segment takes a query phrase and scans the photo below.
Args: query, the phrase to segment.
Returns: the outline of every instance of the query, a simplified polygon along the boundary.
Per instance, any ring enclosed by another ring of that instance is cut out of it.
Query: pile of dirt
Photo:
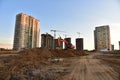
[[[5,54],[16,54],[20,51],[0,51],[0,55]]]
[[[21,54],[23,56],[36,56],[40,58],[47,58],[45,59],[52,57],[52,55],[49,49],[45,48],[32,48],[34,49],[30,49],[19,52],[19,54]]]
[[[65,57],[63,58],[68,57],[74,57],[79,56],[86,55],[84,51],[80,51],[69,49],[71,50],[59,50],[55,49],[57,50],[50,50],[54,57]]]
[[[86,55],[84,51],[75,50],[71,49],[66,50],[60,49],[54,49],[40,48],[33,48],[35,49],[30,49],[23,51],[19,52],[19,54],[21,54],[23,56],[30,56],[35,55],[33,56],[37,55],[37,58],[39,55],[39,58],[45,58],[46,59],[54,57],[73,57]]]
[[[4,61],[3,61],[1,57],[0,60],[0,64],[1,62],[0,69],[0,80],[53,80],[58,76],[60,76],[55,74],[57,73],[49,71],[47,68],[47,67],[53,65],[47,60],[51,58],[56,58],[58,57],[63,58],[79,56],[85,55],[86,54],[82,51],[70,50],[55,50],[44,48],[35,48],[33,49],[29,49],[22,51],[18,52],[19,55],[15,56],[10,56],[11,58],[9,59],[4,57]],[[7,62],[4,62],[5,60]]]

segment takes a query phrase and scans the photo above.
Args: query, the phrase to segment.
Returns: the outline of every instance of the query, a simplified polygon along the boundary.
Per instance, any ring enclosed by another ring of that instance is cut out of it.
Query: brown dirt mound
[[[34,49],[30,49],[19,52],[19,54],[21,54],[23,56],[35,56],[43,58],[48,58],[52,57],[52,55],[50,51],[48,50],[50,49],[44,48],[32,48]]]
[[[85,55],[85,52],[83,51],[79,51],[71,49],[65,50],[59,49],[55,49],[54,51],[54,49],[40,48],[33,48],[35,49],[30,49],[23,51],[22,51],[18,53],[24,56],[33,56],[31,55],[35,56],[36,55],[42,58],[46,58],[47,59],[53,57],[73,57]]]
[[[83,51],[70,50],[59,50],[55,49],[57,50],[50,50],[54,57],[74,57],[78,56],[85,55],[85,52]]]
[[[9,58],[9,62],[8,60],[7,62],[8,58],[3,58],[6,59],[7,63],[2,62],[2,61],[1,59],[0,63],[4,63],[2,68],[2,66],[1,65],[0,70],[1,70],[0,75],[0,80],[54,80],[53,78],[57,77],[54,73],[46,71],[47,70],[43,70],[43,68],[46,69],[46,67],[53,65],[48,61],[49,58],[64,57],[72,57],[84,55],[86,54],[82,51],[70,50],[55,50],[43,48],[35,48],[33,49],[29,49],[22,51],[18,52],[19,56],[15,56],[10,59]],[[49,77],[46,77],[47,76]]]

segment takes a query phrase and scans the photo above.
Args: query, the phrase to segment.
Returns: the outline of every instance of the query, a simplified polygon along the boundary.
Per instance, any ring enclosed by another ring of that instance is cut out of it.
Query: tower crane
[[[56,37],[56,32],[64,32],[65,34],[65,31],[55,30],[51,30],[49,31],[54,32],[54,40]]]
[[[67,38],[67,36],[72,36],[70,35],[64,34],[62,35],[66,37],[64,38]]]
[[[79,32],[78,32],[77,33],[79,38],[81,33]]]
[[[56,39],[56,32],[64,32],[66,31],[55,30],[51,30],[49,31],[54,32],[54,39]],[[55,49],[55,44],[54,46],[55,42],[53,39],[53,49]]]

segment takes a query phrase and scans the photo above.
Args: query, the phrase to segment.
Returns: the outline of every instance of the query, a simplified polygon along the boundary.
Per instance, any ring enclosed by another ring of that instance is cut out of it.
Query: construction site
[[[90,51],[83,51],[71,49],[65,50],[61,49],[57,49],[39,48],[35,48],[31,49],[27,49],[22,51],[13,51],[7,50],[9,51],[3,50],[1,50],[0,53],[0,80],[120,80],[120,51],[105,53]]]
[[[95,50],[90,51],[86,50],[84,50],[84,39],[79,37],[74,41],[76,41],[76,45],[73,45],[71,39],[71,37],[65,37],[64,39],[61,37],[56,38],[56,34],[57,30],[50,30],[54,32],[54,36],[51,36],[53,35],[47,33],[45,34],[41,34],[41,47],[31,48],[27,47],[22,46],[24,45],[28,46],[27,45],[22,43],[18,46],[14,46],[13,50],[0,49],[0,80],[120,80],[120,52],[118,49],[117,51],[113,50],[114,51],[110,50],[108,45],[108,49],[106,49],[107,47],[104,48],[100,46],[97,46]],[[32,44],[36,44],[35,43],[31,43],[31,46],[32,47]],[[104,50],[105,51],[98,51],[100,50]],[[29,43],[29,39],[28,37],[28,41]]]
[[[21,13],[16,16],[16,21],[14,37],[13,48],[12,50],[0,48],[0,80],[120,80],[120,50],[114,50],[114,47],[111,48],[110,37],[110,30],[108,25],[97,27],[95,28],[94,33],[94,37],[95,49],[90,51],[84,49],[84,38],[81,38],[79,32],[77,32],[78,36],[75,40],[76,45],[72,44],[72,38],[74,37],[68,37],[62,38],[61,36],[57,37],[55,32],[61,32],[63,31],[55,30],[51,30],[51,33],[52,31],[54,35],[48,34],[48,33],[40,35],[40,31],[39,26],[40,21],[31,16]],[[39,39],[41,39],[41,43],[40,41]],[[39,45],[40,43],[41,47]],[[91,44],[86,44],[89,45]]]

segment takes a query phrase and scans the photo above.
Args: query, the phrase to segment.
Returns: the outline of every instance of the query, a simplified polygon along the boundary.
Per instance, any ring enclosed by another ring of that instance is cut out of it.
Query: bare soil
[[[3,54],[4,53],[0,52],[0,80],[120,80],[120,54],[105,54],[97,52],[91,52],[93,53],[88,52],[86,55],[86,52],[82,51],[70,50],[56,50],[41,48],[36,48],[34,49],[30,49],[18,52],[10,52]]]

